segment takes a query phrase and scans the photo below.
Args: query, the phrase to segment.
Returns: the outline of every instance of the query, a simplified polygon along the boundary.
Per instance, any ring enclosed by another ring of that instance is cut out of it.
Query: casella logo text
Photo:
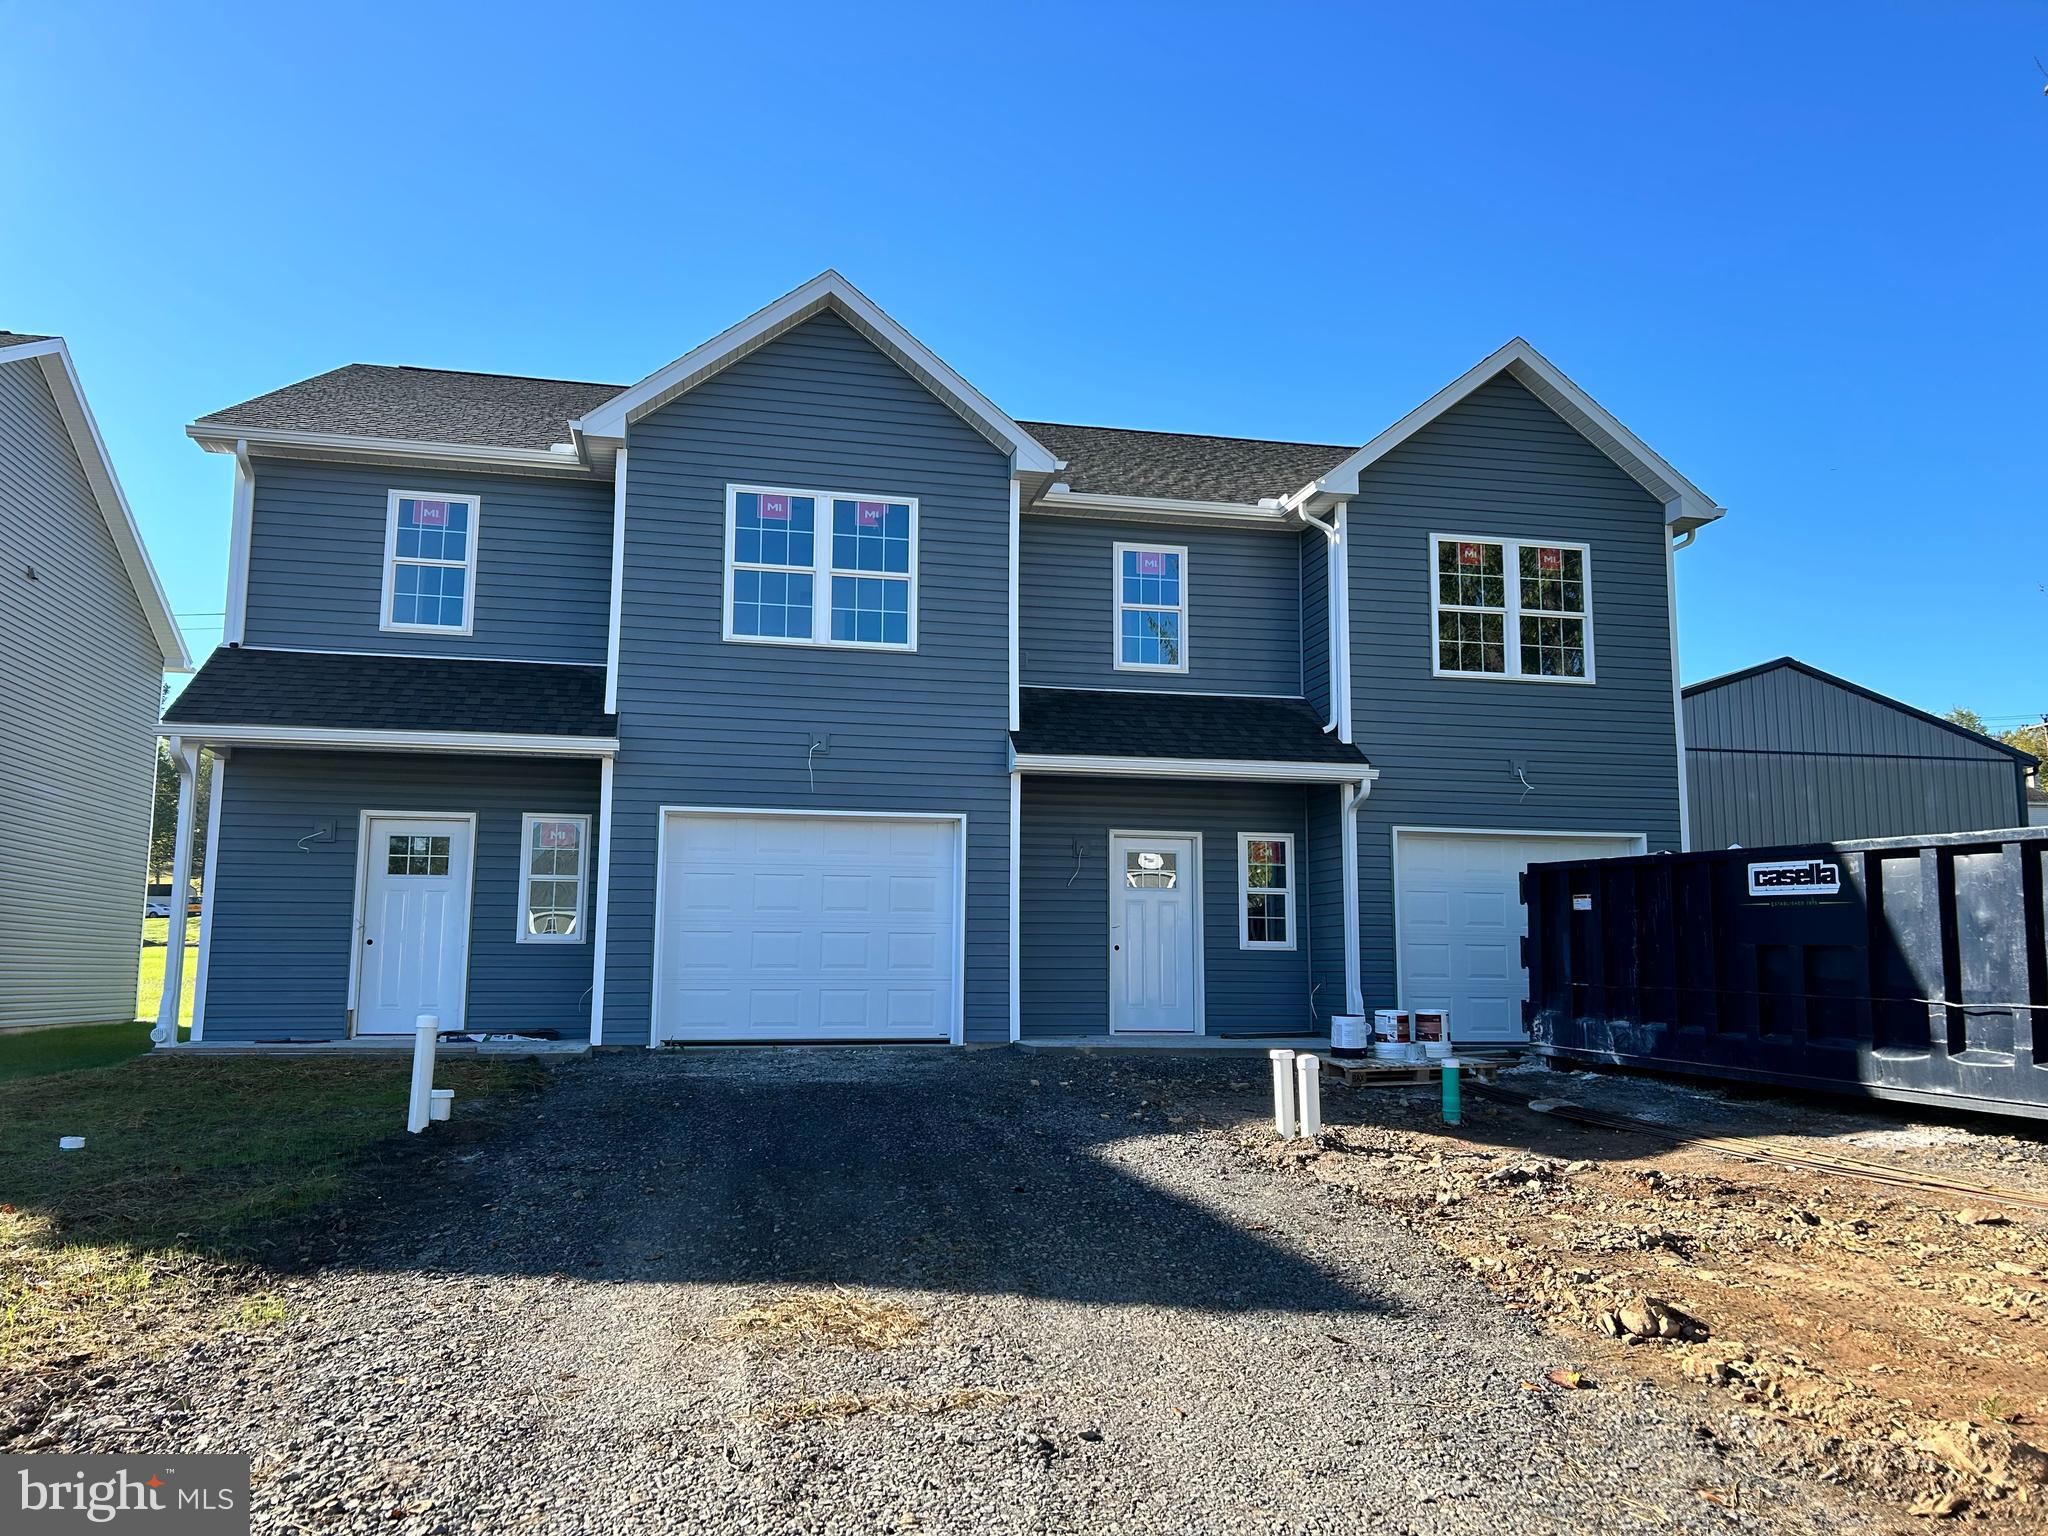
[[[1754,897],[1781,897],[1828,896],[1839,894],[1842,888],[1840,867],[1834,863],[1820,860],[1789,860],[1748,864],[1748,894]]]

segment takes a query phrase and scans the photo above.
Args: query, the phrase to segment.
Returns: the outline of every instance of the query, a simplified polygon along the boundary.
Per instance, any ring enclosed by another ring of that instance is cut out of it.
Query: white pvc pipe
[[[1302,1053],[1294,1058],[1297,1091],[1296,1098],[1299,1133],[1304,1139],[1319,1136],[1322,1126],[1320,1111],[1320,1060],[1315,1054]]]
[[[415,1040],[408,1108],[407,1131],[417,1134],[426,1128],[431,1116],[434,1063],[439,1025],[438,1015],[422,1014],[417,1016]]]
[[[1275,1049],[1268,1051],[1272,1067],[1274,1102],[1274,1120],[1276,1132],[1283,1139],[1294,1139],[1297,1133],[1297,1121],[1295,1097],[1295,1054],[1292,1050]]]

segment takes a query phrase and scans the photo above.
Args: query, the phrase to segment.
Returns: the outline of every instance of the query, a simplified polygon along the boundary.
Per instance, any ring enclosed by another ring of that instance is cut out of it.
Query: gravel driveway
[[[51,1450],[250,1450],[256,1458],[260,1531],[1078,1532],[1841,1530],[1823,1492],[1779,1484],[1740,1448],[1711,1446],[1648,1389],[1530,1390],[1569,1356],[1396,1225],[1342,1195],[1256,1167],[1237,1139],[1257,1126],[1262,1059],[1005,1052],[613,1053],[559,1068],[540,1101],[483,1149],[396,1190],[331,1260],[279,1282],[286,1322],[227,1335],[128,1374],[62,1414]],[[722,1335],[721,1318],[795,1290],[839,1287],[903,1304],[927,1325],[901,1346],[877,1351]]]

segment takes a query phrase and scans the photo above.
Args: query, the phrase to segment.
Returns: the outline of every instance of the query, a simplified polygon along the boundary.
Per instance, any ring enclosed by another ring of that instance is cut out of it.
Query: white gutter
[[[190,742],[360,750],[498,753],[579,758],[600,758],[616,754],[620,746],[617,737],[584,737],[546,734],[296,727],[238,724],[190,724],[181,722],[164,726]]]
[[[194,423],[184,431],[206,451],[230,453],[262,448],[328,453],[349,453],[383,459],[430,460],[469,466],[553,471],[587,479],[592,473],[574,453],[494,445],[464,444],[337,434],[250,428],[229,424],[215,425]]]
[[[1237,780],[1241,781],[1348,784],[1376,779],[1379,771],[1358,763],[1311,763],[1265,760],[1151,758],[1033,753],[1012,753],[1011,771],[1075,775]]]
[[[1040,494],[1027,510],[1039,514],[1201,522],[1283,529],[1292,522],[1291,512],[1285,506],[1073,491],[1057,483]]]

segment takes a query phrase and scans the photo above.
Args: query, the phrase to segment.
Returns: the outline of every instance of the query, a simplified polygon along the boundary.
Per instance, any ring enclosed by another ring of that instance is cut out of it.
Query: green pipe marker
[[[1443,1065],[1441,1073],[1442,1091],[1442,1118],[1447,1125],[1456,1126],[1461,1125],[1461,1068],[1456,1062],[1447,1060]]]

